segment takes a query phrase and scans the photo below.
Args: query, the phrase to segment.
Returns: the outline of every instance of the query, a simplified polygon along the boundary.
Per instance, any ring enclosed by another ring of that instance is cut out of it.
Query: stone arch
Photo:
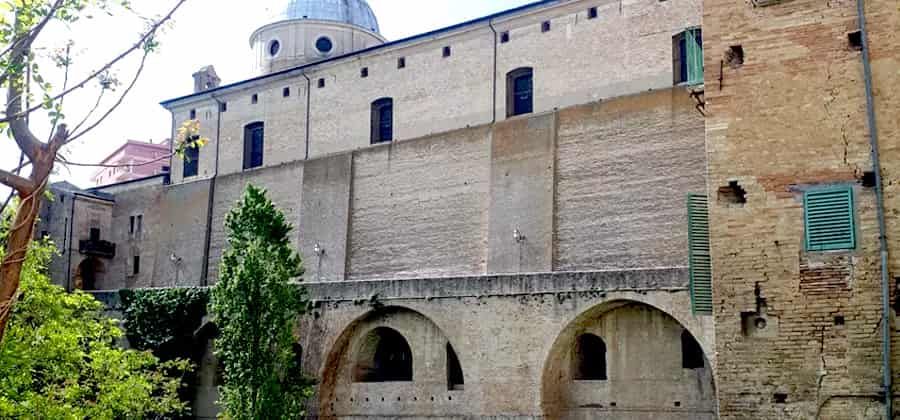
[[[328,352],[321,370],[318,403],[320,418],[332,418],[358,415],[403,416],[422,411],[419,405],[432,404],[439,398],[445,401],[459,401],[457,393],[463,393],[462,387],[450,383],[450,378],[462,378],[464,366],[459,365],[459,360],[449,360],[450,354],[448,350],[455,348],[441,328],[425,315],[415,310],[398,306],[373,309],[348,324],[337,338]],[[370,380],[375,367],[379,347],[387,349],[385,353],[394,355],[394,360],[401,359],[404,352],[408,351],[411,356],[409,376],[402,379]],[[388,401],[402,401],[402,404],[384,404]],[[385,348],[378,343],[390,343]],[[450,372],[457,367],[458,372]]]
[[[95,257],[87,257],[79,263],[76,270],[74,286],[77,289],[89,291],[93,290],[97,290],[97,285],[104,283],[106,268],[102,261]]]
[[[630,299],[619,299],[605,302],[583,311],[564,327],[551,346],[542,370],[541,407],[545,417],[558,419],[605,418],[618,411],[640,412],[646,419],[715,419],[715,392],[712,368],[704,352],[704,368],[683,368],[682,337],[685,333],[693,338],[694,334],[673,316],[654,305]],[[579,338],[592,335],[603,339],[607,378],[579,378],[575,368]]]
[[[359,344],[360,348],[355,353],[354,382],[408,382],[413,380],[413,364],[412,351],[407,341],[402,334],[392,328],[386,327],[376,327],[368,332]]]

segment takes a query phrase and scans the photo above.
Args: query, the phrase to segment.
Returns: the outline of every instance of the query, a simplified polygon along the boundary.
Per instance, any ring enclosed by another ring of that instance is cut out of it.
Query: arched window
[[[507,117],[525,114],[533,112],[533,69],[529,67],[514,70],[508,73],[507,78]]]
[[[681,336],[683,369],[700,369],[704,368],[704,357],[702,348],[690,332],[686,330],[684,330]]]
[[[575,380],[607,380],[606,346],[602,338],[593,334],[583,334],[577,338],[575,345],[573,357],[573,374]]]
[[[447,343],[446,347],[447,363],[448,390],[464,390],[464,377],[460,362],[455,352],[450,343]]]
[[[392,98],[382,98],[373,102],[371,108],[371,144],[375,144],[385,142],[389,142],[393,140],[393,102]]]
[[[385,327],[379,327],[369,332],[363,339],[358,352],[354,374],[354,382],[393,382],[412,381],[413,367],[412,351],[404,337],[398,331]]]
[[[264,137],[264,123],[260,122],[255,122],[245,126],[244,135],[244,156],[243,169],[245,170],[259,167],[263,165]]]

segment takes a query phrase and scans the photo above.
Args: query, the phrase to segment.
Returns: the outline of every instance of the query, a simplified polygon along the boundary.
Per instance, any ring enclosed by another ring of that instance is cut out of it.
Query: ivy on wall
[[[120,296],[124,314],[126,335],[132,347],[141,350],[148,350],[165,360],[177,357],[197,357],[192,352],[196,350],[194,343],[194,334],[201,326],[209,298],[208,290],[200,288],[171,288],[167,289],[152,289],[120,290]]]

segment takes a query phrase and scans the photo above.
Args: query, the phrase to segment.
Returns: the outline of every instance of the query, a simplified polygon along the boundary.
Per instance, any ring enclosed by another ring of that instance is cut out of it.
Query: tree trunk
[[[2,343],[8,322],[12,312],[12,308],[19,286],[22,267],[33,235],[34,225],[40,208],[40,204],[43,192],[43,187],[34,192],[30,200],[23,199],[19,204],[13,223],[8,237],[6,253],[0,266],[0,343]]]

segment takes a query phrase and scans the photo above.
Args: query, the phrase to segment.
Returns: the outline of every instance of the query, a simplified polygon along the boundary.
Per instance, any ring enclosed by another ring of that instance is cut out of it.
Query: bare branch
[[[146,61],[150,51],[145,50],[138,68],[131,82],[123,92],[115,103],[95,122],[79,133],[73,133],[66,143],[74,141],[95,128],[105,120],[115,109],[119,107],[126,97],[136,84],[145,67]]]
[[[2,57],[10,52],[14,56],[17,54],[21,54],[23,49],[26,50],[30,49],[30,45],[37,37],[57,12],[62,6],[64,0],[56,0],[56,1],[41,21],[26,34],[21,37],[16,37],[10,45],[0,55]],[[0,75],[0,85],[6,82],[9,75],[7,71]]]
[[[138,49],[143,47],[148,40],[158,31],[160,27],[172,18],[174,14],[187,0],[178,0],[171,10],[161,19],[153,24],[147,32],[143,34],[139,40],[133,45],[108,62],[99,69],[95,71],[78,83],[48,99],[51,101],[55,101],[69,94],[74,91],[83,87],[89,82],[113,67],[117,63],[125,58]],[[23,116],[40,109],[43,105],[39,105],[25,110],[13,113],[8,110],[4,118],[0,119],[0,123],[6,122],[10,122]]]
[[[35,189],[34,183],[28,179],[7,171],[0,169],[0,183],[10,187],[19,192],[19,194],[24,195],[30,194]]]
[[[127,164],[107,164],[99,163],[95,164],[85,163],[80,163],[72,162],[60,156],[57,157],[57,161],[65,165],[84,167],[113,168],[129,168],[146,166],[169,159],[175,155],[175,153],[170,153],[155,159],[139,163]]]
[[[107,89],[103,89],[98,96],[96,102],[90,111],[85,115],[84,119],[75,126],[72,130],[73,133],[77,133],[80,129],[88,120],[99,107],[102,99]]]

